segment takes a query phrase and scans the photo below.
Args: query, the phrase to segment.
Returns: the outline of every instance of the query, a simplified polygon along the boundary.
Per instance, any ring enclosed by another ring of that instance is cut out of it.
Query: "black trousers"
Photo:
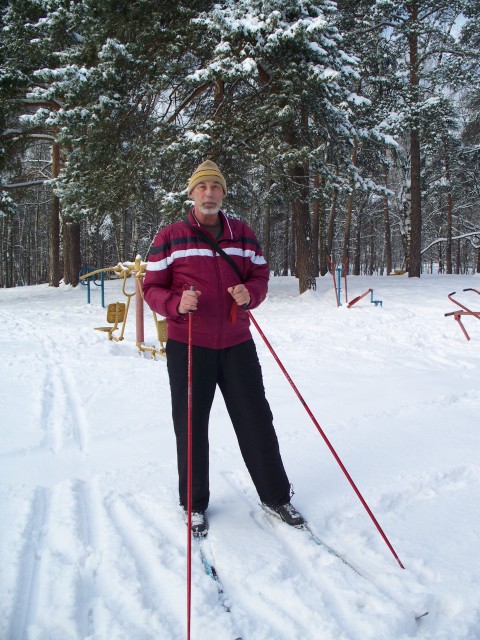
[[[219,350],[193,346],[192,354],[192,507],[194,511],[207,509],[209,501],[209,441],[208,432],[209,416],[217,385],[222,394],[237,437],[243,459],[262,502],[271,505],[287,503],[290,498],[290,484],[284,468],[274,427],[272,414],[265,394],[261,368],[253,339],[233,347]],[[187,454],[188,432],[187,392],[188,370],[188,345],[168,339],[166,350],[172,401],[172,413],[176,439],[180,505],[187,507],[187,483],[188,463]]]

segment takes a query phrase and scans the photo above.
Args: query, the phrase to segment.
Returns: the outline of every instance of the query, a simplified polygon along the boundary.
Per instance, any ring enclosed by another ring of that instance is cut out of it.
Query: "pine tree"
[[[54,0],[37,4],[34,13],[27,2],[16,4],[6,18],[10,27],[15,24],[28,30],[26,40],[34,43],[26,86],[31,107],[23,119],[23,126],[30,131],[48,130],[62,151],[62,168],[55,182],[55,193],[61,199],[65,233],[78,237],[78,223],[88,218],[99,228],[110,219],[114,229],[128,225],[135,230],[139,203],[151,202],[160,169],[168,172],[171,153],[167,149],[178,133],[176,110],[177,88],[191,64],[190,19],[198,9],[209,8],[206,2],[172,3],[145,0],[135,3],[113,0],[100,3],[90,0],[75,3]],[[120,242],[118,259],[132,258],[124,254]],[[72,282],[75,266],[71,265],[68,280]],[[9,49],[14,50],[17,40],[11,37]]]
[[[41,128],[31,127],[21,117],[35,110],[36,104],[29,95],[29,91],[35,85],[34,70],[39,66],[47,65],[53,61],[55,49],[49,50],[43,46],[36,29],[36,23],[45,16],[46,7],[44,3],[27,0],[21,0],[17,2],[6,2],[2,15],[3,37],[2,46],[2,76],[1,89],[5,99],[2,115],[6,128],[2,129],[2,138],[8,142],[8,159],[30,153],[35,147],[45,142],[51,146],[50,178],[55,177],[54,171],[58,169],[58,149],[54,141],[54,135],[50,126]],[[60,265],[59,261],[60,245],[60,206],[57,194],[52,193],[49,226],[49,281],[52,286],[58,286],[60,279]],[[15,191],[44,184],[47,180],[45,175],[36,175],[25,180],[21,175],[19,180],[15,178],[15,172],[10,172],[7,188]],[[49,103],[50,108],[58,108],[58,104]]]
[[[291,204],[296,247],[296,269],[300,292],[315,288],[316,269],[313,258],[310,212],[310,176],[314,173],[331,177],[331,167],[325,163],[325,147],[335,138],[335,153],[346,177],[350,165],[342,150],[351,144],[355,131],[348,117],[348,99],[351,94],[350,83],[357,77],[354,60],[343,51],[339,32],[334,25],[336,6],[327,0],[319,2],[284,0],[242,0],[238,2],[226,2],[203,17],[202,22],[216,42],[214,57],[192,76],[198,88],[209,82],[218,89],[207,106],[204,99],[205,118],[210,117],[212,149],[228,159],[242,147],[250,157],[250,161],[267,167],[273,179],[284,185],[287,201]]]
[[[407,263],[409,276],[419,277],[421,273],[422,203],[422,151],[421,130],[425,120],[426,107],[432,96],[432,90],[436,85],[435,81],[449,64],[452,56],[461,56],[462,49],[452,35],[452,26],[467,4],[462,0],[407,0],[395,3],[377,0],[372,17],[372,23],[394,41],[399,53],[399,81],[403,76],[406,81],[399,96],[404,104],[398,104],[398,115],[408,129],[408,146],[410,170],[409,189],[405,225],[408,230]]]

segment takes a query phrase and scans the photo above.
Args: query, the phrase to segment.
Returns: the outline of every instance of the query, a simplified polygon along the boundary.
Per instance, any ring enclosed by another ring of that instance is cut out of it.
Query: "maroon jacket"
[[[143,284],[144,297],[151,309],[167,319],[168,338],[182,342],[188,342],[188,315],[179,314],[178,307],[183,291],[193,285],[200,293],[197,310],[193,312],[192,341],[194,345],[217,349],[233,346],[251,338],[248,314],[239,306],[235,320],[231,318],[232,305],[237,306],[226,289],[240,283],[239,277],[231,265],[211,248],[184,220],[165,227],[158,232],[148,256],[148,263]],[[269,270],[253,230],[244,222],[231,218],[220,212],[223,225],[223,234],[216,242],[237,264],[243,276],[243,281],[250,294],[249,310],[255,308],[267,297]],[[188,215],[190,225],[200,228],[192,207]]]

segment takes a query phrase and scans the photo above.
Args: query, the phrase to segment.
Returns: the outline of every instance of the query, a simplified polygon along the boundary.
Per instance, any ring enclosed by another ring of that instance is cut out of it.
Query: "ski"
[[[227,613],[231,613],[230,605],[226,596],[215,566],[208,556],[211,555],[207,549],[206,535],[201,537],[195,537],[196,544],[205,573],[209,577],[215,582],[217,590],[219,601],[223,608]]]
[[[231,614],[231,606],[219,577],[217,570],[211,558],[213,555],[205,534],[201,536],[194,536],[193,540],[197,548],[206,575],[214,581],[217,589],[218,598],[223,610],[227,613]],[[241,636],[236,636],[234,640],[242,640]]]
[[[354,572],[358,575],[365,579],[366,579],[364,575],[352,564],[341,555],[338,552],[328,545],[313,532],[309,524],[307,523],[297,528],[306,532],[310,540],[319,546],[326,550],[327,553],[333,556],[339,560],[348,567]]]
[[[358,575],[365,579],[368,579],[363,575],[362,575],[358,569],[336,551],[328,545],[316,535],[307,522],[300,525],[290,525],[284,521],[261,503],[259,503],[267,515],[275,519],[275,521],[281,522],[287,526],[289,526],[294,529],[305,532],[311,541],[313,542],[318,546],[322,547],[325,551],[339,560],[347,566]]]
[[[343,564],[356,575],[367,582],[390,598],[393,596],[379,587],[374,580],[366,575],[337,551],[322,540],[314,531],[306,519],[304,524],[296,527],[288,524],[278,515],[267,508],[253,496],[250,488],[243,482],[228,472],[224,472],[224,476],[230,486],[238,492],[249,505],[254,507],[259,504],[265,514],[265,519],[273,526],[274,522],[282,525],[287,529],[297,529],[302,532],[309,538],[311,542],[322,548],[326,553],[335,558]],[[420,613],[416,613],[412,611],[415,621],[419,621],[428,615],[428,610]],[[259,525],[259,521],[255,516],[255,510],[251,510],[250,514],[255,522]]]
[[[266,509],[264,505],[260,503],[265,513],[277,522],[280,522],[286,526],[296,530],[304,532],[312,542],[340,561],[356,574],[377,588],[379,587],[373,581],[361,572],[351,563],[335,550],[326,543],[315,533],[307,522],[300,525],[290,525],[282,520],[279,516],[275,515],[272,511]],[[428,610],[420,614],[414,614],[415,620],[418,621],[428,615]]]
[[[316,534],[312,530],[307,522],[304,526],[298,527],[308,533],[308,537],[317,545],[326,550],[329,554],[334,556],[342,562],[363,579],[376,586],[374,582],[361,572],[352,564],[336,551],[328,545]],[[414,614],[415,620],[418,621],[429,614],[428,610],[420,614]]]

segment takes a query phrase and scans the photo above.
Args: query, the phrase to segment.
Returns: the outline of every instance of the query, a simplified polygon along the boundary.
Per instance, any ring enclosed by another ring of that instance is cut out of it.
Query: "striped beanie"
[[[225,179],[217,165],[213,161],[207,160],[198,166],[190,178],[188,184],[188,194],[190,194],[197,184],[206,179],[215,180],[219,182],[222,185],[225,196],[227,195],[227,188]]]

